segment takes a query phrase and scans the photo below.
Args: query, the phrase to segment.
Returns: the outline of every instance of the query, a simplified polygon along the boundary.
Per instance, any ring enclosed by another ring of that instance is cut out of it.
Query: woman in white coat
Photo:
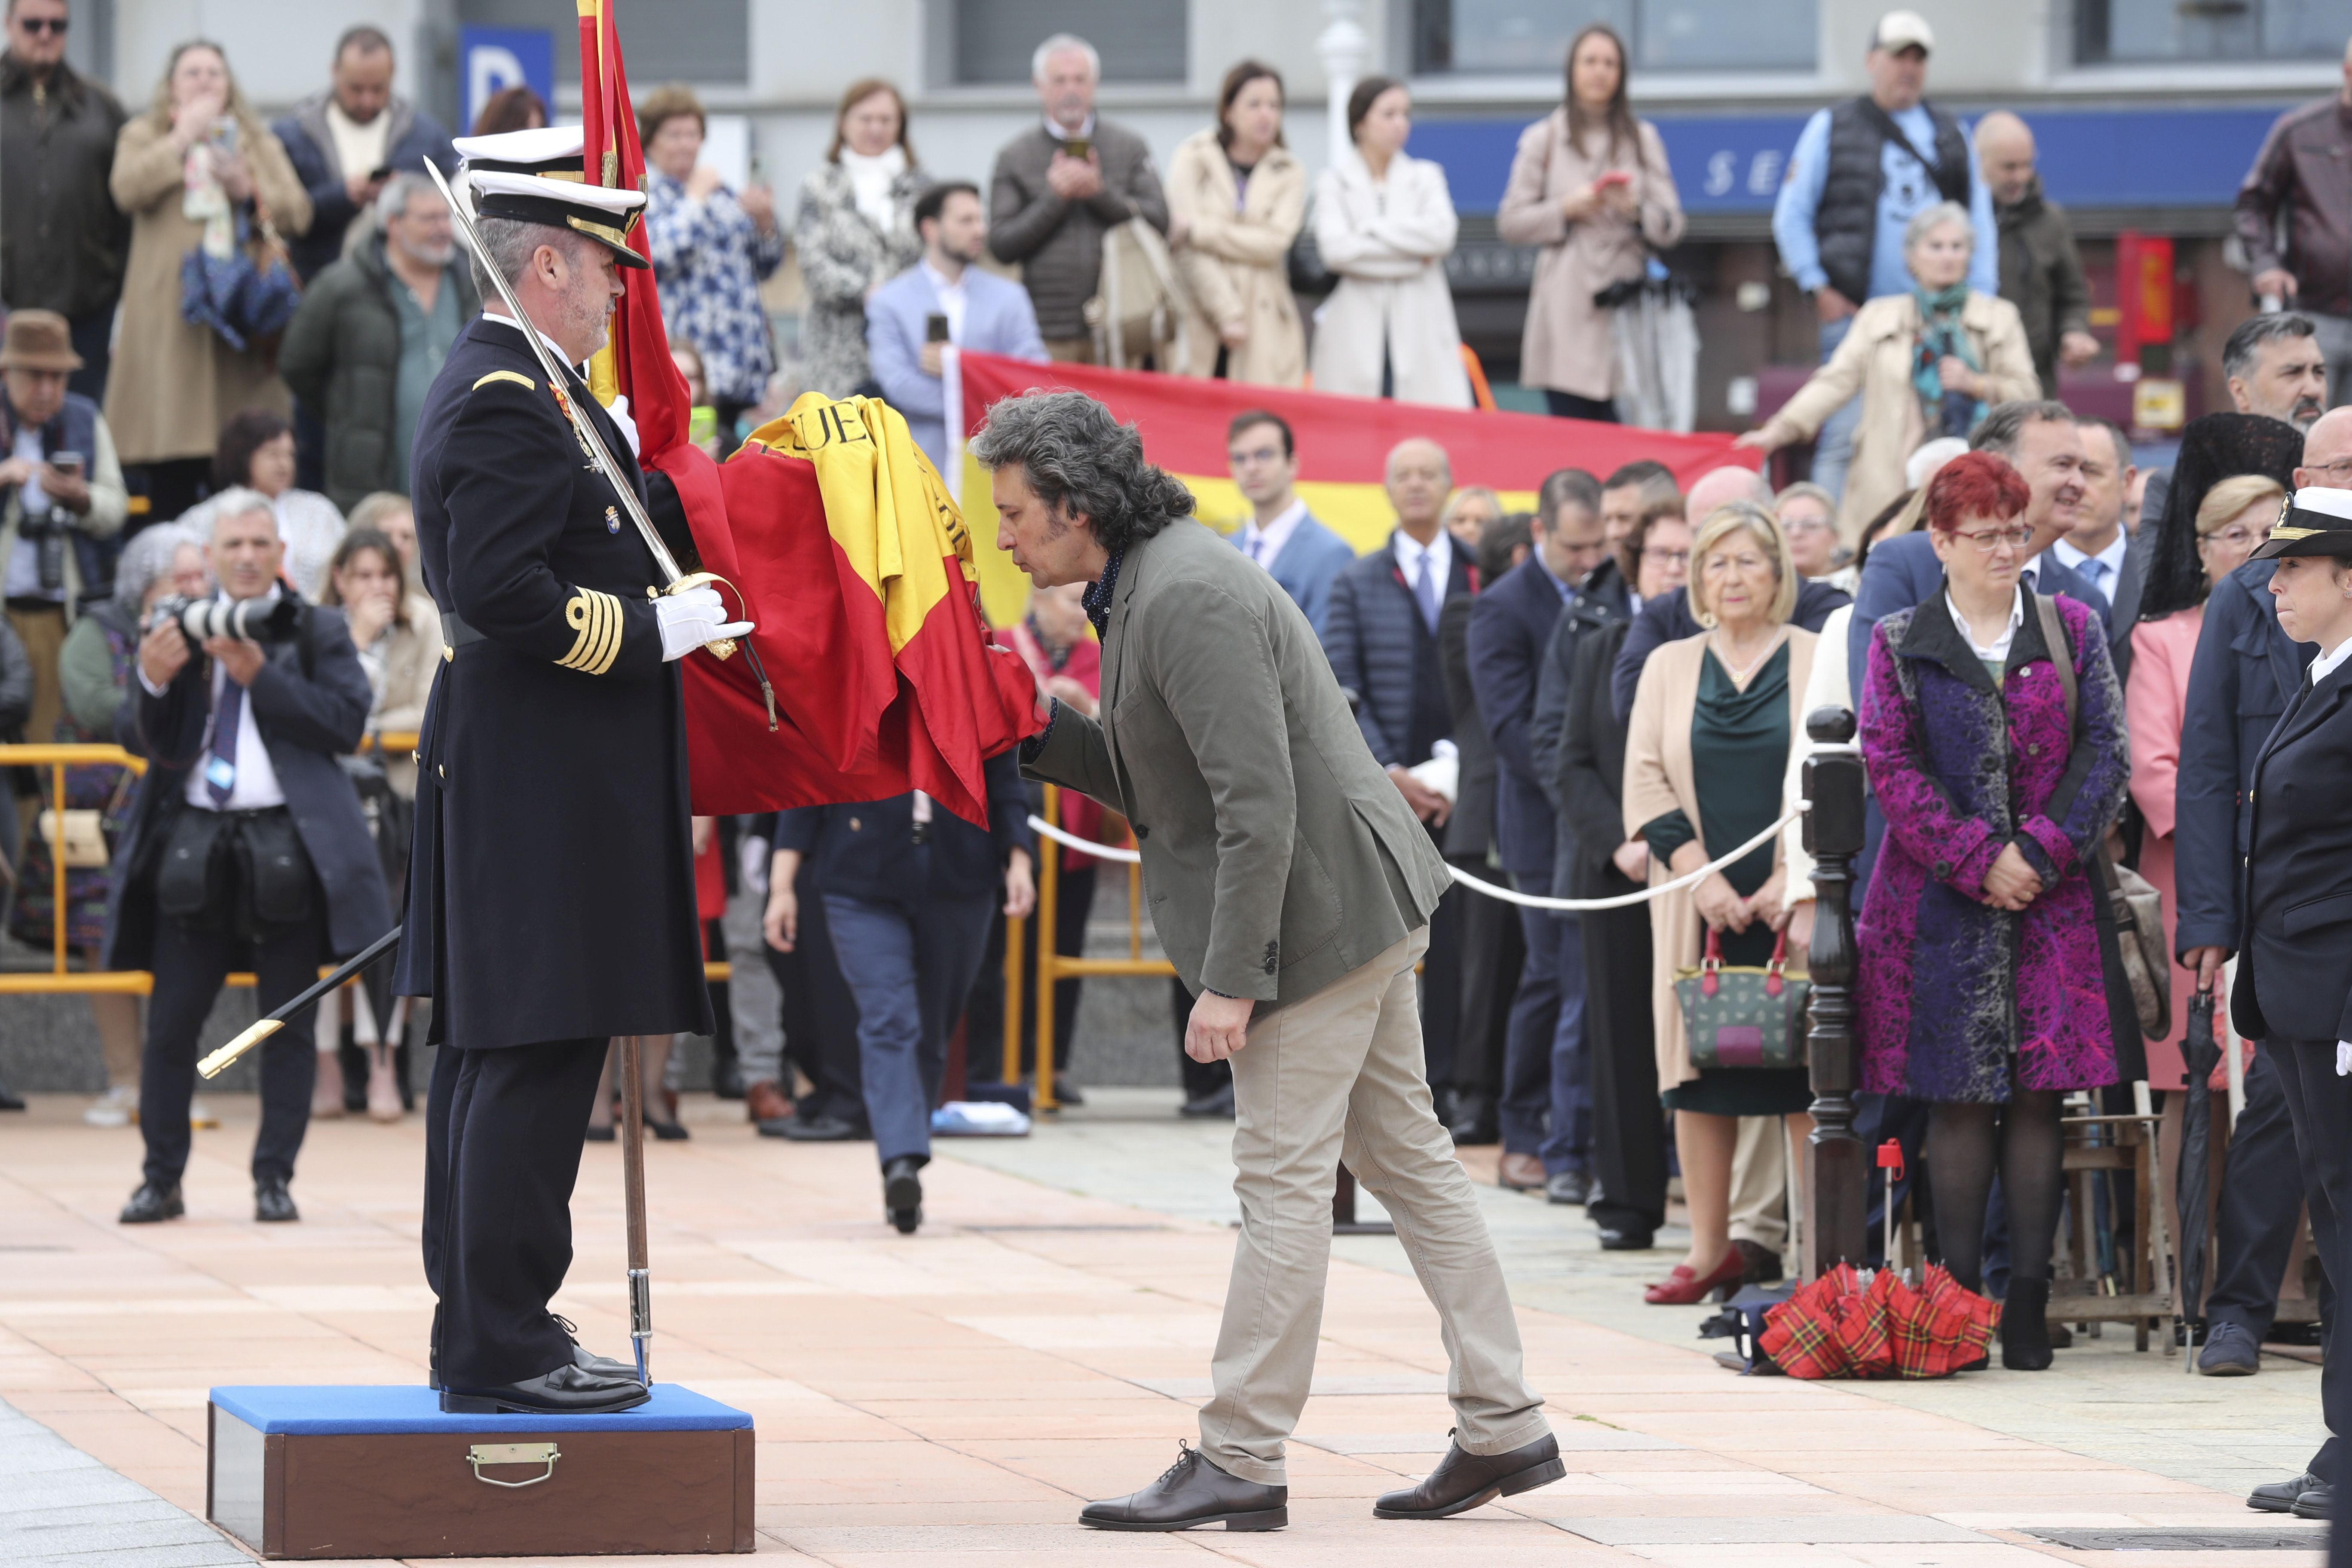
[[[1403,153],[1412,127],[1408,89],[1393,79],[1374,76],[1358,83],[1349,100],[1349,124],[1357,156],[1339,158],[1318,177],[1315,231],[1321,259],[1341,281],[1317,314],[1311,367],[1316,390],[1465,408],[1473,404],[1444,261],[1454,247],[1458,222],[1442,167]]]

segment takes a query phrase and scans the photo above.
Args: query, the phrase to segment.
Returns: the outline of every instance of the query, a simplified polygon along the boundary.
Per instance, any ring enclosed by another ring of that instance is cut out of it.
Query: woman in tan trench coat
[[[1799,579],[1773,515],[1751,502],[1716,508],[1693,539],[1687,593],[1704,633],[1660,647],[1641,673],[1627,742],[1622,805],[1626,838],[1648,843],[1654,884],[1687,875],[1760,832],[1782,815],[1787,755],[1802,735],[1803,703],[1817,638],[1789,623]],[[1661,1099],[1673,1114],[1693,1234],[1689,1254],[1645,1299],[1653,1304],[1687,1304],[1739,1284],[1746,1262],[1729,1234],[1733,1166],[1741,1117],[1783,1117],[1792,1137],[1809,1132],[1811,1097],[1804,1068],[1695,1067],[1674,980],[1701,962],[1704,932],[1712,933],[1726,966],[1765,966],[1781,930],[1800,954],[1811,927],[1809,888],[1790,889],[1778,833],[1767,844],[1697,884],[1652,900],[1654,1035]]]
[[[1905,466],[1909,456],[1930,437],[1967,435],[1967,428],[1929,427],[1930,415],[1945,417],[1950,399],[1930,410],[1927,387],[1973,399],[1978,415],[2002,402],[2038,397],[2040,390],[2021,319],[2013,303],[1965,288],[1974,232],[1965,207],[1944,202],[1916,214],[1906,230],[1905,258],[1916,284],[1912,294],[1884,296],[1862,306],[1839,349],[1764,426],[1739,437],[1737,445],[1770,450],[1812,437],[1828,416],[1861,392],[1862,410],[1838,516],[1840,536],[1849,546],[1857,545],[1863,527],[1906,490]],[[1934,326],[1921,309],[1923,300],[1954,306],[1938,335],[1947,352],[1922,352]]]
[[[206,239],[208,220],[215,228],[241,214],[251,222],[256,203],[283,236],[300,235],[310,226],[311,205],[280,144],[241,97],[217,46],[197,40],[176,48],[147,112],[127,121],[120,134],[109,186],[115,203],[133,219],[118,341],[105,410],[122,463],[147,468],[155,520],[174,517],[196,498],[225,421],[247,407],[289,413],[290,396],[275,372],[272,344],[236,351],[211,328],[188,323],[180,313],[182,260]]]
[[[1195,133],[1179,145],[1170,166],[1167,189],[1171,215],[1181,240],[1174,247],[1174,261],[1186,285],[1172,368],[1181,374],[1206,377],[1219,374],[1234,383],[1297,387],[1307,374],[1304,330],[1287,277],[1286,258],[1303,221],[1307,185],[1304,168],[1282,143],[1284,89],[1279,73],[1260,62],[1246,59],[1229,70],[1220,91],[1218,127]]]
[[[1654,127],[1634,118],[1628,108],[1623,46],[1612,29],[1596,23],[1578,34],[1568,53],[1566,98],[1562,107],[1522,133],[1496,221],[1500,237],[1508,244],[1542,246],[1531,287],[1522,349],[1520,382],[1542,388],[1554,416],[1612,421],[1620,362],[1609,312],[1593,305],[1593,294],[1615,282],[1643,277],[1650,250],[1668,248],[1681,237],[1685,222],[1664,149]]]

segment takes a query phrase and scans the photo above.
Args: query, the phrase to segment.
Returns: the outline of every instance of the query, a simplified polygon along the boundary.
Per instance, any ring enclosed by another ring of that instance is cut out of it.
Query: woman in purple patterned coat
[[[2116,1081],[2116,1053],[2100,931],[2102,896],[2086,871],[2125,799],[2129,769],[2121,696],[2098,621],[2073,599],[2053,600],[2068,648],[2051,649],[2041,604],[2019,582],[2030,539],[2027,483],[2000,458],[1975,452],[1948,464],[1928,487],[1925,521],[1946,571],[1945,592],[1874,626],[1860,705],[1863,756],[1887,824],[1859,932],[1864,1089],[1931,1102],[1927,1153],[1945,1264],[1963,1286],[1979,1289],[1985,1211],[1997,1158],[2010,1218],[2011,1279],[2000,1328],[2004,1367],[2041,1371],[2052,1362],[2044,1312],[2061,1193],[2061,1102],[2065,1093]],[[2071,700],[2052,653],[2066,658],[2074,677]]]

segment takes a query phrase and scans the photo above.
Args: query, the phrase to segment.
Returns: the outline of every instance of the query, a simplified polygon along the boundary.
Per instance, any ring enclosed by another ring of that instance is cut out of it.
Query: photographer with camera
[[[267,1013],[314,981],[320,963],[356,952],[392,924],[385,883],[354,786],[336,760],[361,742],[373,695],[340,611],[306,605],[279,578],[285,551],[267,497],[236,489],[216,499],[206,554],[221,590],[215,599],[159,599],[138,647],[133,747],[150,758],[124,838],[109,926],[108,967],[150,970],[154,977],[142,1071],[140,1122],[146,1150],[143,1181],[120,1215],[125,1225],[179,1217],[199,1032],[229,972],[248,966],[257,974],[257,1006]],[[307,1012],[260,1047],[261,1121],[252,1161],[257,1221],[299,1219],[288,1188],[308,1121],[317,1061]]]
[[[68,377],[85,363],[72,348],[68,321],[57,312],[27,309],[10,313],[0,343],[0,579],[4,579],[7,618],[30,656],[35,674],[34,701],[25,735],[36,743],[51,741],[63,709],[58,676],[58,657],[70,622],[87,600],[111,594],[111,552],[101,544],[122,528],[128,500],[111,435],[95,403],[67,389]]]

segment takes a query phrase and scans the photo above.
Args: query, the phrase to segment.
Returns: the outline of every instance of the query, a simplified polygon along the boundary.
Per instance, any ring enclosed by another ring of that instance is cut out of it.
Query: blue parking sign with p
[[[549,31],[467,26],[460,29],[461,127],[469,130],[488,100],[499,92],[516,86],[528,86],[551,109],[554,100],[553,37]]]

